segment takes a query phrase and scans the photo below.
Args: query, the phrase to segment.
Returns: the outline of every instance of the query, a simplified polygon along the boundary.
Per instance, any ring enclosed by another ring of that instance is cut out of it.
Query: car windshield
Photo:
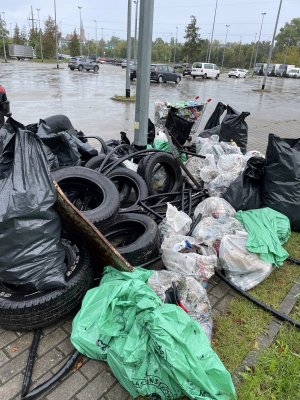
[[[77,58],[73,57],[74,58],[70,58],[70,61],[77,61]]]

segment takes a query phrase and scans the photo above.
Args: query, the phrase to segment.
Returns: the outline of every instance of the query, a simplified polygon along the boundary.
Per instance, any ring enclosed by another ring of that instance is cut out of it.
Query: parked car
[[[176,83],[177,85],[181,80],[181,74],[177,73],[170,65],[162,64],[151,64],[150,76],[150,80],[153,80],[159,83],[171,81]]]
[[[183,69],[183,73],[182,71],[183,76],[190,75],[191,75],[192,68],[191,65],[185,65]]]
[[[97,64],[98,63],[103,64],[107,62],[107,60],[103,58],[99,57],[96,59]]]
[[[288,74],[288,77],[293,78],[300,78],[300,68],[293,68],[292,70],[291,68]]]
[[[121,65],[122,69],[125,69],[127,66],[127,60],[124,60]],[[130,61],[129,66],[131,66],[135,63],[133,61]]]
[[[99,71],[99,67],[95,61],[90,60],[83,57],[72,57],[69,62],[68,65],[69,69],[73,71],[76,69],[78,69],[78,71],[82,71],[84,69],[87,71],[94,70],[92,71],[97,72]]]
[[[278,69],[276,73],[276,76],[283,77],[287,77],[291,69],[295,68],[295,65],[281,64]]]
[[[130,80],[134,80],[136,78],[137,64],[132,64],[130,67]]]
[[[201,77],[204,79],[209,78],[213,78],[218,79],[220,75],[220,72],[216,64],[209,63],[195,62],[192,65],[192,67],[191,74],[194,80],[197,77]]]
[[[230,78],[233,77],[238,78],[242,77],[240,78],[245,78],[247,73],[246,70],[238,68],[232,68],[228,73],[228,77]]]

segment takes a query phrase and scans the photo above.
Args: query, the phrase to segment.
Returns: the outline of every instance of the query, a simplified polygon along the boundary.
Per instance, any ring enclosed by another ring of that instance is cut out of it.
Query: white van
[[[209,78],[213,78],[218,79],[220,72],[218,68],[215,64],[210,63],[194,62],[192,66],[191,75],[194,79],[197,77],[201,77],[204,79]]]
[[[288,76],[291,78],[300,78],[300,68],[293,68],[288,72]]]

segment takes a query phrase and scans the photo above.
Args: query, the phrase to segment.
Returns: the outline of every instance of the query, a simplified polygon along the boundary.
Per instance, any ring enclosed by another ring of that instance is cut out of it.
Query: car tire
[[[94,66],[94,72],[98,72],[99,70],[99,66],[95,65],[97,66]]]
[[[66,251],[67,270],[66,279],[67,287],[63,289],[43,291],[41,292],[29,292],[16,287],[9,286],[0,281],[0,326],[4,329],[21,331],[26,330],[33,330],[46,327],[58,321],[67,317],[78,309],[87,290],[92,286],[93,280],[93,274],[90,254],[84,242],[80,242],[66,239],[62,239],[62,244]]]
[[[203,79],[207,79],[207,75],[206,73],[203,75]]]
[[[138,266],[147,262],[158,256],[161,242],[158,227],[155,221],[146,215],[133,213],[125,213],[119,215],[117,219],[103,232],[104,235],[124,258],[134,266]]]
[[[147,157],[144,163],[140,169],[140,172],[146,183],[148,188],[149,194],[152,195],[162,193],[169,193],[177,191],[181,187],[182,179],[182,175],[181,170],[175,159],[171,154],[165,153],[156,153]],[[153,184],[153,177],[155,174],[155,168],[159,164],[163,166],[167,175],[167,178],[163,184],[163,186],[158,188]]]
[[[133,211],[139,208],[138,204],[141,199],[148,197],[148,190],[147,185],[143,178],[136,172],[125,168],[116,168],[110,172],[106,175],[116,186],[120,194],[120,211],[127,212]],[[127,202],[132,190],[135,192],[135,199],[133,203],[126,207],[125,203]]]
[[[193,75],[193,79],[197,78],[195,77],[197,76]]]
[[[71,68],[70,66],[70,70],[73,71],[75,70],[75,68]]]
[[[102,164],[102,163],[106,157],[106,154],[98,154],[100,155],[96,156],[93,157],[85,163],[84,167],[89,168],[93,170],[96,170],[101,173],[101,171],[98,171],[98,170]],[[117,158],[111,157],[107,162],[105,165],[105,166],[109,164],[109,163],[117,160]],[[126,167],[122,164],[119,164],[118,167]]]
[[[180,83],[181,79],[182,78],[178,77],[175,79],[175,83],[178,84]]]
[[[217,74],[215,78],[217,80],[219,78],[219,74]]]
[[[52,179],[58,183],[62,190],[73,204],[76,207],[85,215],[85,217],[95,224],[101,229],[103,227],[115,218],[119,210],[119,194],[114,184],[108,178],[101,174],[88,168],[77,166],[75,167],[66,167],[57,169],[52,171]]]
[[[157,82],[159,83],[163,83],[163,76],[159,76]]]
[[[83,66],[81,65],[78,66],[78,71],[82,71],[83,70]]]

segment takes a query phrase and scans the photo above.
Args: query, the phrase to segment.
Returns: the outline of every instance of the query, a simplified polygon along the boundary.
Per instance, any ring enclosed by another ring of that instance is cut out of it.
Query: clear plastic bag
[[[206,291],[201,284],[192,277],[185,276],[169,271],[164,270],[160,271],[155,271],[148,280],[148,284],[152,289],[160,298],[165,303],[168,297],[166,292],[175,285],[178,292],[180,302],[185,308],[190,316],[200,324],[208,337],[211,341],[211,337],[213,324],[211,316],[211,308]]]
[[[213,154],[208,154],[205,159],[204,166],[201,170],[200,172],[200,176],[203,181],[203,182],[208,183],[212,181],[214,179],[219,175],[219,171],[216,165],[215,159]]]
[[[210,277],[214,274],[214,271],[217,266],[217,258],[216,254],[212,254],[212,249],[202,246],[200,246],[199,241],[192,237],[180,235],[175,235],[164,239],[161,247],[162,253],[162,260],[167,270],[187,276],[192,276],[200,282],[207,282]],[[182,252],[180,245],[186,241],[193,247],[187,250],[191,252]]]
[[[237,177],[240,174],[232,172],[228,172],[226,173],[222,173],[220,174],[208,184],[208,190],[209,196],[214,197],[212,196],[218,197],[222,196],[222,194],[226,192],[227,189],[230,185]]]
[[[219,142],[219,138],[218,135],[213,135],[211,136],[206,138],[198,137],[195,139],[196,149],[196,153],[203,156],[206,156],[207,153],[212,151],[211,150],[212,146],[218,143]]]
[[[201,176],[200,175],[201,171],[205,164],[205,159],[197,157],[193,157],[189,158],[185,164],[185,165],[188,170],[193,176],[199,184],[202,182]],[[182,174],[185,180],[193,187],[195,187],[194,183],[191,180],[182,169]]]
[[[177,210],[177,208],[169,203],[168,202],[167,207],[166,216],[160,224],[159,229],[163,237],[167,238],[175,234],[180,234],[184,235],[189,232],[192,220],[189,216],[182,211]]]
[[[224,154],[242,154],[240,147],[238,147],[236,143],[232,141],[233,142],[224,142],[222,141],[219,143],[222,148],[224,152]]]
[[[202,218],[211,217],[218,219],[223,219],[229,217],[234,217],[236,213],[235,209],[225,200],[219,197],[211,197],[206,199],[199,203],[195,209],[194,214],[194,218],[197,218],[200,213]]]
[[[245,158],[243,155],[235,154],[230,154],[228,155],[224,155],[220,156],[218,161],[217,166],[221,171],[226,172],[231,172],[236,173],[238,174],[242,172],[246,164]]]
[[[166,121],[167,116],[169,111],[169,108],[166,102],[164,101],[157,101],[155,104],[155,119],[154,123],[156,127],[161,128],[161,129],[165,127]]]
[[[223,268],[227,277],[235,284],[244,290],[249,290],[260,283],[269,276],[272,271],[272,264],[266,262],[260,259],[257,254],[248,252],[246,248],[246,241],[248,236],[247,232],[243,232],[241,231],[234,235],[226,235],[222,238],[219,253],[219,259],[221,267]]]
[[[232,217],[227,217],[216,219],[212,217],[207,217],[202,219],[195,227],[191,235],[197,240],[201,243],[208,245],[213,245],[214,241],[221,240],[225,234],[233,234],[238,231],[243,231],[244,229],[242,225],[236,218]]]

